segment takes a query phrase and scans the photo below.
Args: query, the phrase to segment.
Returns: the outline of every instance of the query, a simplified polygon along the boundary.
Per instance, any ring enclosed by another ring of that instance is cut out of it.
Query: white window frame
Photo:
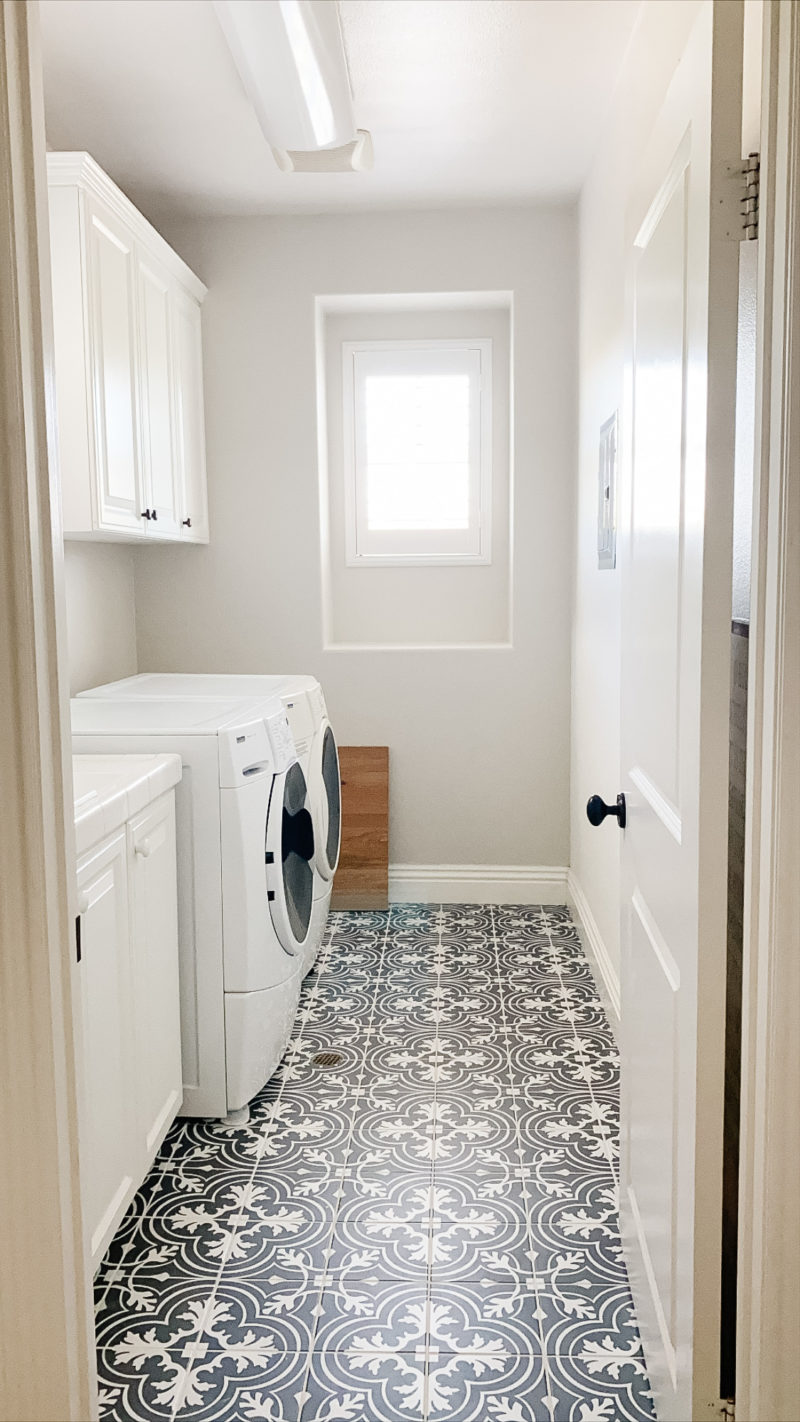
[[[345,487],[345,559],[347,567],[443,565],[475,565],[491,563],[492,463],[492,339],[451,338],[443,339],[351,341],[342,343],[343,439],[343,467]],[[369,531],[367,527],[367,493],[364,463],[364,432],[359,399],[362,379],[368,369],[370,354],[387,351],[397,355],[397,367],[401,370],[412,352],[428,354],[432,366],[438,364],[437,357],[448,352],[471,353],[475,359],[478,398],[471,407],[470,466],[470,524],[468,530],[419,530]]]

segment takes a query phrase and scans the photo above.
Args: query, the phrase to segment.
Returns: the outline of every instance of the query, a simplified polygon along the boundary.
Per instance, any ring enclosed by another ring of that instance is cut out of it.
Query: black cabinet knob
[[[599,795],[592,795],[587,804],[586,811],[589,822],[596,827],[600,825],[608,815],[616,817],[620,829],[624,829],[626,824],[626,802],[624,794],[618,794],[615,805],[607,805]]]
[[[141,512],[140,517],[150,520],[153,515],[151,515],[151,511],[148,509],[146,509]]]
[[[158,516],[157,514],[157,510],[153,509],[151,512],[150,517],[151,517],[153,521],[157,521]]]
[[[186,527],[191,528],[192,524],[191,523],[191,517],[186,517],[182,522],[182,526]]]

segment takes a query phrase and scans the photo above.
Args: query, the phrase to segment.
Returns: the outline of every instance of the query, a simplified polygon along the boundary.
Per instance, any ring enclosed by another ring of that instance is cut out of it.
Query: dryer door
[[[341,794],[339,760],[336,740],[330,723],[325,718],[315,738],[311,758],[312,800],[316,814],[315,821],[316,842],[315,865],[320,875],[327,881],[333,878],[339,859],[341,831]]]
[[[293,953],[300,949],[308,936],[313,902],[313,884],[314,832],[305,777],[299,763],[295,762],[287,771],[275,776],[267,814],[266,837],[266,870],[268,897],[273,922],[278,938],[286,951]]]

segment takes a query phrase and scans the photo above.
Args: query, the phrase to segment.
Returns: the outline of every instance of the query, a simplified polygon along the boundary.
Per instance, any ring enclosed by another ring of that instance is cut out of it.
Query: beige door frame
[[[48,450],[48,398],[52,393],[48,230],[44,125],[36,6],[2,0],[0,11],[0,453],[0,783],[2,787],[0,927],[0,1187],[0,1415],[18,1422],[82,1422],[97,1415],[93,1330],[80,1204],[77,1070],[79,1048],[74,1039],[75,958],[72,823],[67,709],[59,663],[62,553],[57,483]]]
[[[794,0],[770,0],[765,7],[759,291],[759,361],[748,753],[748,823],[746,851],[738,1332],[737,1417],[748,1422],[795,1422],[800,1394],[800,1196],[796,1187],[800,1171],[800,724],[800,250],[800,5]]]

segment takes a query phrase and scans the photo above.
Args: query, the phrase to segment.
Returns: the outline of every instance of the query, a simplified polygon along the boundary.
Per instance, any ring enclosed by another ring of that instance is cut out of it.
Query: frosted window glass
[[[466,530],[469,526],[470,467],[469,462],[470,418],[470,380],[467,374],[369,375],[365,381],[367,524],[371,531],[414,530]]]

